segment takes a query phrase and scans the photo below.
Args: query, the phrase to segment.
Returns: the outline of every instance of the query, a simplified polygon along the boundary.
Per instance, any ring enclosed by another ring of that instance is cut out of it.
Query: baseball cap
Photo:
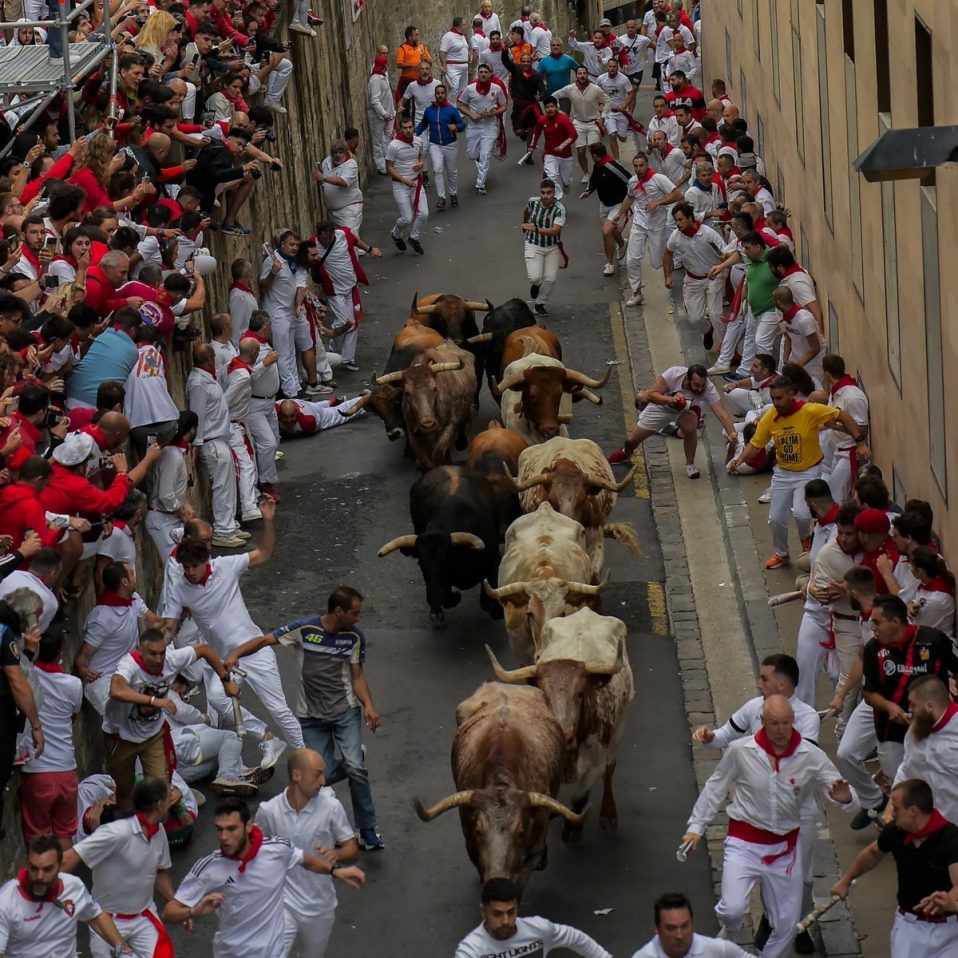
[[[70,467],[78,465],[84,462],[94,454],[94,439],[87,433],[74,432],[67,435],[62,444],[55,448],[52,454],[53,459],[63,465]]]
[[[868,508],[859,513],[854,520],[855,527],[861,532],[868,534],[888,534],[890,527],[889,519],[885,511],[874,508]]]
[[[734,161],[738,159],[738,155],[736,150],[734,148],[726,146],[719,149],[718,153],[718,157],[724,156],[728,156]]]
[[[607,18],[604,18],[599,21],[598,25],[599,27],[608,26],[612,26],[611,20]]]
[[[751,168],[757,168],[757,159],[755,154],[751,152],[744,152],[739,155],[738,164],[741,169]]]

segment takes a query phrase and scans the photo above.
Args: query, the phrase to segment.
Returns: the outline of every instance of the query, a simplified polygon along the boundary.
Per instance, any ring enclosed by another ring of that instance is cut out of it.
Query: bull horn
[[[566,590],[583,595],[596,597],[600,595],[607,586],[610,580],[611,573],[607,572],[603,580],[597,584],[590,584],[578,582],[566,582]]]
[[[467,545],[476,550],[484,550],[485,544],[481,538],[473,534],[465,532],[454,532],[450,534],[450,541],[452,545]]]
[[[528,792],[528,798],[531,806],[546,809],[563,818],[570,825],[576,827],[583,825],[587,813],[587,809],[578,814],[551,796],[536,792]]]
[[[523,480],[516,480],[515,489],[517,493],[523,492],[535,486],[548,484],[549,480],[548,476],[544,474],[540,474]]]
[[[632,465],[627,473],[621,482],[610,481],[602,477],[598,477],[590,479],[591,484],[608,491],[622,492],[629,484],[632,480],[637,469],[637,465]]]
[[[393,539],[386,543],[377,553],[378,557],[383,557],[398,549],[415,547],[418,537],[414,534],[408,534]]]
[[[612,367],[607,365],[605,374],[603,378],[598,380],[585,376],[582,372],[575,370],[567,370],[566,375],[566,379],[578,385],[594,389],[602,388],[608,381],[611,375]]]
[[[466,339],[465,343],[469,345],[475,345],[490,342],[494,338],[492,333],[481,333]]]
[[[429,822],[450,809],[470,804],[473,800],[474,790],[466,790],[449,795],[427,810],[418,798],[414,798],[414,804],[418,817],[425,822]]]
[[[465,301],[464,304],[465,308],[475,311],[490,311],[493,307],[489,304],[487,299],[486,303],[482,303],[471,301]]]
[[[454,362],[434,362],[429,364],[429,368],[433,373],[437,373],[445,371],[456,371],[462,368],[462,364],[461,360],[457,360]]]
[[[502,587],[495,588],[491,586],[487,579],[483,579],[483,586],[486,593],[489,597],[500,601],[525,591],[525,582],[512,583]]]
[[[557,417],[557,421],[561,424],[570,424],[573,420],[573,414],[559,414]]]
[[[360,412],[367,404],[371,395],[371,392],[366,392],[359,401],[349,408],[345,410],[339,409],[338,411],[340,416],[347,417],[353,416]]]
[[[501,397],[502,393],[507,390],[513,389],[525,380],[524,373],[518,376],[514,375],[498,383],[494,378],[492,381],[492,390],[497,397]]]
[[[400,370],[394,372],[388,373],[382,376],[373,378],[374,385],[379,386],[398,381],[403,379],[405,370]]]
[[[619,642],[617,648],[617,652],[615,660],[611,665],[607,662],[593,661],[587,661],[582,664],[585,672],[590,675],[609,676],[613,676],[623,669],[623,652],[624,642]]]
[[[414,294],[411,305],[411,314],[417,313],[418,309],[418,289]]]
[[[415,309],[417,313],[424,314],[431,314],[435,312],[437,308],[436,304],[427,304],[422,306],[416,306]]]
[[[586,399],[590,402],[597,405],[601,405],[603,402],[602,398],[587,388],[583,388],[578,391],[578,395]]]
[[[516,683],[530,680],[536,676],[537,670],[537,665],[533,665],[511,670],[507,670],[502,667],[494,653],[488,645],[485,645],[485,649],[495,676],[499,681],[509,683]]]

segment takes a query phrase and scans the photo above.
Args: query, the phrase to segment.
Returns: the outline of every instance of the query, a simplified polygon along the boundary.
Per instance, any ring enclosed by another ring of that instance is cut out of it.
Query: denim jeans
[[[345,779],[348,781],[356,829],[376,829],[376,816],[369,781],[369,774],[364,765],[362,750],[362,734],[363,720],[361,707],[357,706],[327,719],[310,718],[301,720],[304,741],[307,747],[313,749],[322,755],[326,766],[326,783],[331,786]],[[335,756],[336,745],[342,754],[342,759]]]

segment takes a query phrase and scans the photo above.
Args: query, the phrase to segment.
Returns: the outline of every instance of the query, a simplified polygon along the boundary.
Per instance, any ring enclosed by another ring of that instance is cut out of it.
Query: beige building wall
[[[872,407],[872,452],[898,502],[909,496],[930,500],[945,550],[958,563],[958,442],[951,441],[958,415],[958,167],[940,168],[927,185],[911,179],[893,184],[869,184],[851,170],[851,162],[887,128],[958,124],[958,4],[947,0],[708,0],[703,6],[704,89],[716,76],[726,79],[729,94],[747,119],[777,196],[791,211],[797,254],[816,279],[831,349],[841,353],[866,390]]]

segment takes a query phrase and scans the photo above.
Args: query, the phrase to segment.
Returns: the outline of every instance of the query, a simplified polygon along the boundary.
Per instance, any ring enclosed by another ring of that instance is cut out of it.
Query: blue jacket
[[[455,124],[459,132],[464,131],[464,121],[458,109],[448,103],[442,106],[435,104],[428,106],[424,111],[422,119],[416,128],[416,133],[421,134],[428,126],[430,143],[446,146],[458,138],[448,128],[450,124]]]

